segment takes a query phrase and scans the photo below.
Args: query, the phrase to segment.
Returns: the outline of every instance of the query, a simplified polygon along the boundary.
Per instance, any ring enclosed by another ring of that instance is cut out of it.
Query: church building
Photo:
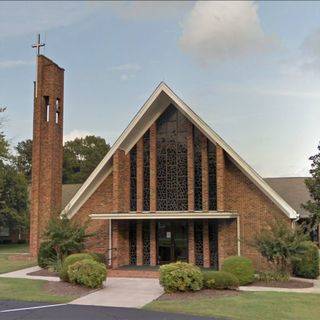
[[[105,254],[110,267],[116,269],[122,266],[154,266],[177,261],[186,261],[202,267],[219,269],[225,258],[234,255],[242,255],[252,259],[257,269],[263,266],[263,259],[250,243],[258,233],[274,221],[283,221],[291,225],[299,218],[298,213],[249,166],[220,136],[162,81],[129,123],[101,162],[64,208],[61,209],[63,121],[63,88],[64,70],[43,55],[38,55],[37,60],[37,77],[34,102],[33,160],[30,241],[32,254],[37,255],[43,231],[52,215],[64,215],[80,223],[90,219],[89,232],[95,232],[95,236],[87,240],[86,250]]]

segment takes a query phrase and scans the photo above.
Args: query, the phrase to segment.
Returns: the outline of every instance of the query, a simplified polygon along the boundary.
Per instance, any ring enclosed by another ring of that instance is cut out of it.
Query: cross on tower
[[[37,41],[38,42],[33,45],[32,44],[32,48],[36,48],[37,49],[37,53],[38,57],[40,55],[40,51],[41,47],[43,47],[46,45],[43,43],[41,43],[40,38],[40,34],[38,34]]]

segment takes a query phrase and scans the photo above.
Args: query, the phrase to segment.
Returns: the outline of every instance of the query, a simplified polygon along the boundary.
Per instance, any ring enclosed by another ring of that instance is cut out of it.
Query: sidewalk
[[[59,277],[51,276],[32,276],[27,274],[29,273],[41,270],[41,268],[37,266],[33,267],[31,267],[15,271],[3,274],[0,274],[0,277],[5,278],[17,278],[26,279],[37,280],[56,281],[60,281],[60,279]]]

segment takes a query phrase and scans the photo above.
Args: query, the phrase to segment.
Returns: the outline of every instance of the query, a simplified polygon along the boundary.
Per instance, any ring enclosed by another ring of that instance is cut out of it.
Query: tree
[[[28,139],[23,141],[19,142],[15,148],[17,154],[15,157],[15,163],[17,167],[18,171],[24,174],[28,182],[31,182],[32,156],[32,139]]]
[[[3,119],[1,116],[0,121],[0,163],[2,163],[9,158],[9,144],[7,140],[6,141],[5,136],[2,130],[2,127]],[[6,108],[0,108],[0,116],[5,112]]]
[[[303,204],[304,208],[311,213],[307,226],[311,232],[315,231],[318,227],[320,223],[320,143],[317,148],[319,152],[315,155],[309,158],[312,162],[310,171],[311,177],[306,179],[305,182],[310,194],[311,198],[307,203]]]
[[[105,139],[95,136],[91,135],[84,138],[77,138],[72,141],[66,142],[64,146],[63,176],[63,183],[82,183],[84,182],[110,149],[110,145],[106,143]]]
[[[306,247],[305,242],[308,237],[300,227],[293,228],[281,221],[278,221],[273,223],[266,229],[256,236],[254,240],[253,245],[260,253],[264,257],[275,267],[277,271],[283,274],[289,274],[292,266],[292,262],[299,261],[308,248]]]

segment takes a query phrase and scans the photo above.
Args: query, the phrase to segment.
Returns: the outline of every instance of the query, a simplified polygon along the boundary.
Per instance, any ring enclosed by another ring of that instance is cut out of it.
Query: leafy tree
[[[270,224],[269,228],[264,230],[256,236],[253,245],[261,254],[264,257],[275,267],[277,271],[287,275],[290,272],[293,261],[299,261],[307,249],[304,244],[308,237],[300,227],[292,228],[287,224],[278,221]]]
[[[75,253],[81,252],[84,248],[85,241],[87,238],[92,236],[92,234],[86,234],[88,223],[81,225],[65,216],[61,218],[57,216],[53,216],[50,220],[47,228],[44,233],[44,238],[46,246],[53,249],[54,255],[52,263],[58,262],[60,264],[64,258],[70,254]]]
[[[317,148],[319,152],[315,155],[309,158],[312,162],[310,171],[311,177],[306,179],[305,182],[310,194],[312,200],[309,200],[306,204],[302,204],[304,208],[311,213],[310,217],[308,221],[308,225],[307,225],[311,232],[314,232],[320,224],[320,143]]]
[[[110,149],[110,145],[106,143],[105,139],[95,136],[91,135],[84,138],[77,138],[72,141],[66,142],[64,146],[63,176],[63,183],[83,183],[103,158]]]
[[[6,141],[5,136],[2,130],[3,117],[0,117],[0,163],[3,163],[9,156],[9,144],[7,140]],[[4,108],[0,108],[0,116],[4,113],[6,109]]]
[[[83,183],[103,158],[109,150],[110,146],[103,138],[91,135],[84,138],[77,138],[71,141],[66,142],[63,149],[64,156],[63,157],[63,183]],[[22,141],[15,147],[17,154],[15,157],[15,163],[19,171],[23,172],[29,182],[31,181],[32,157],[32,139]]]
[[[28,139],[23,141],[19,142],[15,148],[17,154],[15,158],[15,163],[19,171],[23,173],[28,181],[30,182],[31,180],[32,159],[32,139]]]

